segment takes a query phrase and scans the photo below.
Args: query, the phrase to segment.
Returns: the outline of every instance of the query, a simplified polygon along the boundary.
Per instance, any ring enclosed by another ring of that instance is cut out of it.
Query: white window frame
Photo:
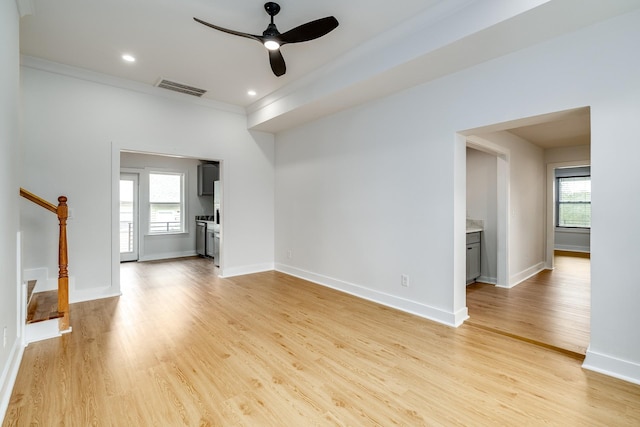
[[[184,234],[188,233],[188,228],[186,219],[188,216],[187,208],[188,204],[186,188],[187,184],[187,172],[182,170],[175,170],[156,168],[145,168],[146,174],[146,207],[146,234],[150,236],[160,236],[167,235]],[[150,185],[151,180],[150,178],[152,174],[165,175],[176,175],[180,176],[180,222],[178,230],[158,231],[152,231],[151,213],[152,212],[151,205],[153,204],[150,199],[151,190]]]
[[[591,223],[587,226],[574,226],[560,225],[560,206],[562,203],[571,204],[573,203],[578,204],[582,204],[589,205],[589,209],[591,209],[591,201],[587,202],[560,202],[560,181],[564,179],[581,178],[590,180],[591,178],[590,174],[578,174],[574,175],[558,176],[555,179],[555,184],[556,188],[555,195],[556,212],[555,225],[556,229],[565,231],[572,230],[591,230]]]

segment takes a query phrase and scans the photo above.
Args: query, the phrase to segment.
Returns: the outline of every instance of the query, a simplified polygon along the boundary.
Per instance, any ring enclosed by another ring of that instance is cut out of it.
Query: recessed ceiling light
[[[250,90],[246,93],[250,96],[256,96],[257,92],[254,90]]]
[[[122,57],[123,60],[127,62],[135,62],[135,57],[129,54],[123,54]]]

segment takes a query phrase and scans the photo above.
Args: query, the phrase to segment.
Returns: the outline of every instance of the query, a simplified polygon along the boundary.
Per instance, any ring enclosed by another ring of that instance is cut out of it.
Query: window
[[[571,177],[558,177],[556,191],[557,196],[556,207],[557,217],[556,226],[570,228],[590,228],[591,224],[591,180],[590,176],[575,176]]]
[[[185,232],[184,203],[184,173],[156,172],[149,172],[149,234],[156,234],[179,233]]]

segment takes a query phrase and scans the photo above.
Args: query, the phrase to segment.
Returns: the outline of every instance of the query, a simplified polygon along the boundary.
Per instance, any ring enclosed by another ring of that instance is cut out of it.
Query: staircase
[[[33,291],[36,281],[29,281],[28,284],[27,312],[26,321],[29,324],[55,319],[63,317],[63,313],[58,312],[58,294],[57,290],[39,292],[34,294]]]
[[[71,331],[69,315],[69,309],[68,286],[69,286],[66,223],[68,216],[67,197],[59,196],[57,206],[21,188],[19,195],[56,214],[59,221],[59,232],[58,259],[59,269],[57,289],[35,292],[37,288],[35,280],[31,280],[23,285],[23,298],[26,303],[25,312],[26,329],[25,334],[25,344],[57,336]]]

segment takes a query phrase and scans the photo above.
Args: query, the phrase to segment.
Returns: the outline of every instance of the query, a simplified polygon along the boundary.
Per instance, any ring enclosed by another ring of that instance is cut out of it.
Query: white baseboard
[[[462,324],[468,317],[468,312],[466,307],[456,312],[449,312],[433,307],[413,301],[367,288],[362,286],[307,271],[283,264],[277,263],[275,266],[275,270],[324,286],[364,299],[371,301],[434,321],[446,325],[456,327]]]
[[[111,286],[96,288],[84,289],[70,289],[69,298],[69,304],[75,303],[95,300],[113,297],[121,296],[121,292],[114,292]]]
[[[9,357],[0,377],[0,420],[4,419],[6,412],[17,376],[24,351],[24,347],[21,342],[21,338],[17,337],[12,346]]]
[[[476,279],[477,283],[478,282],[486,283],[496,285],[497,283],[497,278],[493,277],[483,276],[481,276]]]
[[[225,268],[220,270],[219,277],[224,278],[228,278],[241,275],[257,273],[266,271],[270,271],[274,270],[274,263],[263,263],[261,264],[257,264],[245,266],[237,267]]]
[[[585,369],[600,373],[636,384],[640,384],[640,364],[593,351],[589,348],[587,350],[585,359],[582,366]]]
[[[172,252],[163,253],[159,254],[143,255],[139,257],[138,261],[152,261],[169,259],[176,258],[188,257],[197,255],[197,251],[193,250],[192,251]]]
[[[545,269],[545,263],[546,262],[542,261],[510,277],[509,284],[508,288],[511,288],[537,274]]]

